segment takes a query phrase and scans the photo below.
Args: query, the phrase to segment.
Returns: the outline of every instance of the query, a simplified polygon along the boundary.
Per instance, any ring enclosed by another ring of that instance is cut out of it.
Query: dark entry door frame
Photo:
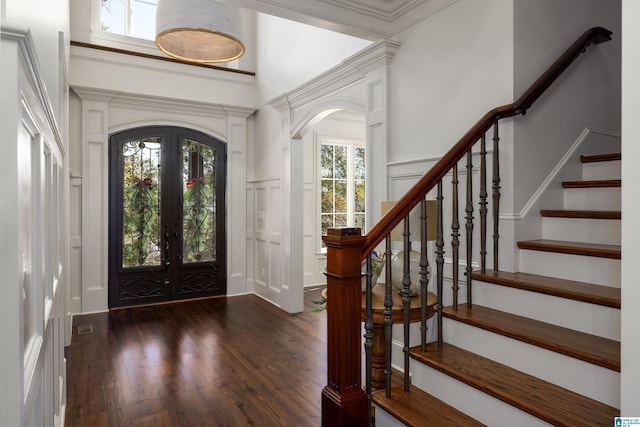
[[[132,129],[110,135],[109,142],[109,308],[156,303],[185,299],[226,295],[226,237],[225,232],[226,144],[215,138],[198,131],[185,128],[168,126],[153,126]]]

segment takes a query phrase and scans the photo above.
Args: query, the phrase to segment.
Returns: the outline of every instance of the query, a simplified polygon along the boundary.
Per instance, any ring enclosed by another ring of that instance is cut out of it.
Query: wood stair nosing
[[[566,189],[577,188],[617,188],[621,187],[621,179],[614,179],[610,180],[595,180],[573,181],[562,181],[562,187]]]
[[[620,372],[620,343],[617,341],[585,333],[532,319],[485,307],[476,305],[469,309],[466,305],[456,310],[449,306],[443,310],[443,316],[467,324],[511,338],[526,343],[615,371]]]
[[[580,155],[580,159],[582,163],[592,163],[599,162],[614,161],[621,160],[621,153],[606,153],[608,154],[585,155]]]
[[[496,362],[446,343],[440,348],[434,343],[429,343],[424,354],[419,347],[411,349],[411,357],[427,365],[530,414],[556,426],[591,426],[610,425],[613,418],[619,415],[619,409],[607,405]]]
[[[586,219],[594,219],[617,220],[621,220],[621,211],[586,210],[541,210],[540,213],[543,217],[565,218]]]
[[[416,387],[411,384],[409,393],[405,392],[401,386],[396,386],[391,389],[391,397],[387,399],[384,389],[373,393],[372,399],[375,404],[399,420],[404,424],[410,427],[416,426],[417,427],[428,425],[447,426],[483,426],[485,425],[433,396]]]
[[[620,245],[611,245],[577,242],[562,241],[543,239],[538,240],[522,241],[517,242],[518,248],[523,249],[550,252],[561,253],[585,256],[590,256],[613,259],[621,259],[621,249]]]
[[[620,288],[562,279],[525,273],[515,273],[491,270],[487,270],[484,274],[479,271],[474,271],[471,277],[475,280],[494,284],[573,300],[588,303],[619,309],[621,306],[621,292]]]

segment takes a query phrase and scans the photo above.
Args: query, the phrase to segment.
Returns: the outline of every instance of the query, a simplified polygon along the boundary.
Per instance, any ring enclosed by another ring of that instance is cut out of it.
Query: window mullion
[[[129,36],[133,35],[133,16],[134,6],[133,4],[134,0],[126,0],[125,5],[126,3],[125,16],[125,34]]]
[[[354,145],[349,145],[347,152],[347,196],[347,222],[348,226],[353,227],[355,224],[355,217],[354,212],[355,208],[354,201],[355,188],[354,165]]]

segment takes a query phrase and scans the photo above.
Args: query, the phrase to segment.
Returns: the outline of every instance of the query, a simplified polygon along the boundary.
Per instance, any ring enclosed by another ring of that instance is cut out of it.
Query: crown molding
[[[241,7],[268,14],[370,40],[377,40],[381,38],[390,38],[413,25],[435,14],[460,0],[233,0],[234,4]],[[221,0],[229,2],[232,0]]]

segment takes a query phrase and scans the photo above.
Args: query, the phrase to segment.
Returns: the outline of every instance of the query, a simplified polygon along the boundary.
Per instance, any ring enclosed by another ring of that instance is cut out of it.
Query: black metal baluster
[[[403,263],[402,297],[404,321],[403,323],[404,341],[403,347],[404,361],[404,391],[409,392],[409,373],[410,351],[409,341],[410,337],[410,311],[411,297],[410,293],[411,281],[410,275],[411,271],[410,262],[410,254],[411,250],[410,241],[410,220],[408,214],[404,220]]]
[[[452,277],[453,283],[452,287],[453,293],[453,309],[458,310],[458,304],[459,284],[458,280],[459,270],[458,263],[459,265],[459,229],[460,227],[459,222],[458,199],[458,186],[459,182],[458,177],[458,167],[457,162],[453,165],[452,174],[452,223],[451,227],[453,231],[451,235],[452,239],[451,243],[452,249]]]
[[[442,184],[442,180],[439,180],[437,187],[437,231],[436,246],[437,288],[437,318],[438,340],[438,347],[442,347],[443,343],[442,329],[443,323],[442,313],[443,311],[443,278],[444,256],[443,223],[443,205]]]
[[[486,186],[487,176],[486,157],[487,153],[486,148],[486,137],[483,135],[481,139],[481,145],[480,156],[481,160],[480,173],[480,195],[479,193],[480,200],[479,204],[480,224],[480,244],[481,248],[480,252],[481,262],[481,270],[484,275],[486,272],[486,266],[487,244],[486,240],[487,236],[487,229],[486,225],[487,221],[487,184]]]
[[[500,182],[499,159],[499,146],[498,125],[497,121],[494,127],[494,135],[493,140],[494,144],[493,161],[493,184],[492,188],[493,192],[493,211],[494,229],[493,240],[494,248],[493,246],[494,256],[494,270],[498,271],[499,259],[498,261],[499,237],[499,218],[500,196]]]
[[[365,332],[364,336],[365,340],[365,373],[366,377],[365,382],[365,387],[368,403],[368,426],[372,425],[371,409],[372,407],[372,366],[373,336],[374,338],[373,330],[374,326],[372,316],[372,275],[372,257],[370,253],[366,259],[366,279],[365,326]]]
[[[465,213],[466,211],[466,258],[467,256],[466,271],[467,299],[467,306],[472,307],[472,256],[473,230],[474,226],[473,221],[473,184],[472,173],[473,169],[472,158],[472,152],[470,149],[467,154],[467,181],[466,204]]]
[[[421,237],[420,241],[421,243],[420,272],[421,292],[420,296],[421,300],[421,324],[420,328],[421,334],[421,351],[426,351],[427,331],[428,331],[427,322],[427,292],[429,280],[428,273],[427,242],[427,203],[425,199],[421,199]]]
[[[391,366],[392,338],[392,327],[393,323],[392,314],[393,299],[392,292],[392,272],[391,259],[392,255],[391,246],[391,239],[389,235],[386,237],[385,248],[385,283],[384,312],[383,310],[384,318],[385,354],[385,367],[384,371],[385,377],[385,383],[386,397],[391,397],[391,377],[392,373]]]

